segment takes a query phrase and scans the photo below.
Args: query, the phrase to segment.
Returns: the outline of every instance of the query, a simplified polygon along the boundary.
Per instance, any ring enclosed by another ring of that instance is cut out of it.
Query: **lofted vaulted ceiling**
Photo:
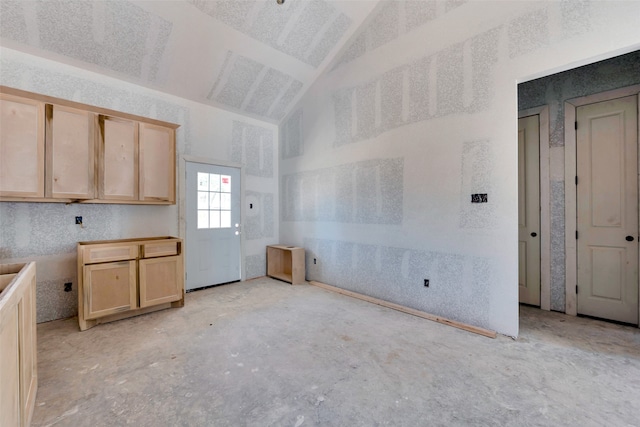
[[[274,0],[194,0],[172,1],[0,0],[0,42],[3,46],[97,72],[195,101],[277,123],[288,113],[298,99],[335,57],[376,5],[377,1],[286,0],[282,6]]]

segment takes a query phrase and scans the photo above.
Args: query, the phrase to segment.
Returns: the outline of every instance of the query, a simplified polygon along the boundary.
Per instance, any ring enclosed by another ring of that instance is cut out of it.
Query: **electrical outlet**
[[[77,225],[81,225],[83,224],[83,220],[82,216],[76,216],[75,219],[75,224]]]
[[[313,260],[314,265],[317,264],[317,260],[315,257]]]
[[[72,282],[68,282],[64,284],[64,291],[67,292],[71,292],[72,290]]]
[[[429,279],[424,279],[424,287],[429,287]]]
[[[472,194],[471,197],[471,203],[487,203],[488,201],[488,195],[485,193],[481,193],[477,194]]]

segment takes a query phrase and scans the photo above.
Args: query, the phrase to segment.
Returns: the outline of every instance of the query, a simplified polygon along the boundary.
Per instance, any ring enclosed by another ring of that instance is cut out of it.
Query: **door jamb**
[[[184,247],[185,257],[189,255],[187,250],[186,237],[186,162],[201,163],[210,165],[236,168],[240,169],[240,222],[241,225],[240,230],[240,255],[241,259],[240,268],[241,281],[246,281],[245,244],[245,240],[243,230],[243,225],[245,222],[245,212],[242,208],[245,191],[245,171],[242,164],[227,161],[188,155],[182,155],[179,160],[178,171],[178,176],[180,177],[179,190],[181,195],[178,209],[179,211],[179,228],[180,236],[185,242]]]
[[[565,146],[565,246],[566,276],[566,301],[565,312],[570,315],[577,316],[577,296],[576,292],[577,280],[577,245],[574,232],[577,228],[577,188],[575,184],[575,177],[577,173],[577,150],[576,132],[574,124],[576,120],[576,109],[581,106],[628,96],[638,95],[640,112],[640,84],[577,98],[566,100],[564,104],[565,118],[564,126],[565,130],[564,140]],[[638,123],[640,136],[640,116]]]
[[[551,285],[551,250],[550,241],[551,237],[550,220],[550,157],[549,134],[549,106],[542,106],[519,111],[518,118],[535,115],[539,115],[539,152],[540,160],[539,165],[540,197],[540,281],[540,309],[550,311],[551,295],[550,291]]]

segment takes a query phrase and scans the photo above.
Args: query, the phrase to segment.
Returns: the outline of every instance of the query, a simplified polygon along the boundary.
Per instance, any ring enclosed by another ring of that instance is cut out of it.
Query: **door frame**
[[[551,247],[550,242],[551,238],[550,215],[550,166],[549,125],[549,109],[548,105],[518,111],[518,119],[529,116],[539,115],[539,169],[540,225],[540,307],[543,310],[550,311],[551,299]]]
[[[181,155],[179,160],[178,171],[178,176],[181,177],[179,184],[179,189],[180,193],[178,211],[179,209],[179,229],[180,235],[185,242],[183,248],[185,252],[185,259],[188,255],[189,257],[186,232],[186,219],[187,215],[186,208],[186,162],[199,163],[216,166],[236,168],[240,170],[240,255],[241,259],[240,272],[240,281],[246,281],[245,244],[243,226],[245,222],[245,211],[242,207],[245,193],[245,171],[242,164],[221,160],[189,155]],[[187,271],[185,261],[185,281]]]
[[[577,149],[576,132],[574,124],[576,120],[576,109],[581,106],[628,96],[638,95],[638,108],[640,112],[640,84],[626,87],[591,95],[566,100],[564,104],[565,120],[564,124],[565,132],[564,138],[565,144],[565,243],[566,281],[565,312],[570,315],[577,316],[577,295],[576,291],[577,281],[577,244],[574,231],[577,230],[577,187],[575,183],[575,177],[577,173]],[[638,123],[640,136],[640,117]],[[638,160],[640,168],[640,154]]]

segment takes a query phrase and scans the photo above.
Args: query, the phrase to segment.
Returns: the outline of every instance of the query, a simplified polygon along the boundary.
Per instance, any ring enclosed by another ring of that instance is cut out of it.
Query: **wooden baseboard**
[[[451,320],[424,312],[382,300],[322,283],[315,281],[309,281],[310,284],[337,293],[355,298],[378,305],[405,313],[443,324],[491,338],[496,338],[497,332]]]

